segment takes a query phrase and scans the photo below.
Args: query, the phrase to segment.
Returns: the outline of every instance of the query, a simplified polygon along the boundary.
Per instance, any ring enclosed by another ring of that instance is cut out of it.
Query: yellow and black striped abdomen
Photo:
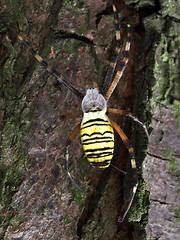
[[[81,139],[84,151],[88,160],[93,167],[103,168],[107,168],[110,165],[114,150],[114,136],[113,129],[109,120],[107,116],[104,111],[95,111],[97,112],[92,112],[84,113],[83,119],[81,125],[81,129],[80,133],[81,135]]]

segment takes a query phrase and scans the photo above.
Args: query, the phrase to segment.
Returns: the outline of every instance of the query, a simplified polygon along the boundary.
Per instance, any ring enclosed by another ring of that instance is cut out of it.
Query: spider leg
[[[131,34],[132,30],[130,25],[128,24],[127,23],[128,33],[127,39],[125,47],[124,57],[120,66],[120,70],[118,70],[109,88],[105,94],[104,96],[106,100],[107,101],[108,101],[117,85],[125,70],[128,62],[129,60],[129,55],[131,38]]]
[[[112,113],[123,115],[132,119],[142,126],[143,127],[146,134],[149,139],[149,134],[145,124],[139,120],[139,119],[134,116],[133,116],[131,112],[128,112],[124,110],[116,109],[112,108],[108,108],[107,111],[107,112]]]
[[[83,114],[83,112],[81,111],[75,111],[77,112],[69,113],[64,115],[60,115],[60,119],[62,120],[66,120],[72,118],[77,117]]]
[[[20,41],[28,50],[36,59],[45,69],[61,83],[67,88],[71,91],[78,97],[82,99],[84,97],[83,94],[78,91],[65,80],[61,74],[60,74],[55,70],[50,67],[42,58],[34,49],[30,47],[29,43],[26,41],[17,33],[8,26],[9,30],[15,34]]]
[[[69,147],[72,141],[76,135],[79,132],[80,128],[80,124],[81,126],[80,122],[73,130],[68,138],[66,142],[66,149],[65,160],[66,158],[65,163],[65,169],[69,177],[72,182],[76,187],[78,189],[81,191],[82,191],[80,187],[75,181],[71,175],[69,169]]]
[[[110,82],[111,82],[112,77],[116,66],[120,51],[120,40],[121,38],[120,33],[120,29],[118,13],[116,8],[114,4],[113,7],[114,17],[115,23],[116,39],[116,46],[115,51],[112,57],[107,73],[103,86],[102,90],[102,94],[104,94],[106,92]]]
[[[114,121],[110,119],[112,125],[117,132],[121,138],[124,144],[128,150],[131,158],[131,165],[133,172],[133,184],[134,182],[133,192],[130,201],[124,214],[123,217],[118,219],[118,222],[123,222],[131,206],[137,189],[138,185],[137,171],[135,157],[134,150],[129,140],[122,130]]]
[[[124,174],[126,174],[126,172],[121,169],[120,169],[111,163],[110,165],[115,169],[120,172]]]

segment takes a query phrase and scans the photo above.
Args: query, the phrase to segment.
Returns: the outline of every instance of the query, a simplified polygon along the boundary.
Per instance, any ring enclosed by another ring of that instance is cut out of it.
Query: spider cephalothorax
[[[86,113],[90,111],[102,110],[106,112],[107,110],[107,103],[103,95],[99,93],[99,92],[98,88],[92,87],[91,87],[86,90],[86,94],[82,101],[82,110],[85,114]]]

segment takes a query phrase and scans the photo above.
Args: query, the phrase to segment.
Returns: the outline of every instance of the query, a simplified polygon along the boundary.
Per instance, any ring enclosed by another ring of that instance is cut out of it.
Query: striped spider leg
[[[123,217],[118,219],[118,222],[123,222],[132,204],[138,185],[138,182],[137,173],[135,157],[134,150],[129,140],[120,127],[111,119],[110,120],[112,125],[117,132],[121,138],[124,144],[128,150],[131,158],[131,164],[133,171],[133,184],[134,182],[133,192],[132,196],[126,210],[123,216]]]
[[[118,13],[116,9],[115,5],[113,5],[114,19],[115,23],[116,39],[116,46],[115,51],[113,55],[110,63],[109,66],[104,82],[103,87],[101,91],[104,96],[105,91],[106,92],[110,82],[113,76],[117,62],[121,48],[119,47],[121,46],[120,41],[121,38],[120,33],[120,29]]]
[[[67,173],[69,177],[72,182],[76,187],[77,188],[81,191],[82,191],[79,185],[75,182],[70,173],[69,168],[69,147],[72,141],[76,135],[79,132],[80,128],[80,124],[81,126],[80,122],[73,130],[70,135],[67,139],[66,143],[66,147],[65,162],[65,168]]]
[[[65,80],[61,74],[60,74],[45,62],[42,58],[34,49],[30,47],[29,43],[22,38],[19,34],[10,27],[8,25],[8,29],[15,34],[20,41],[36,59],[52,76],[56,78],[58,82],[62,83],[65,87],[71,91],[78,97],[81,99],[83,99],[84,95],[77,90]]]

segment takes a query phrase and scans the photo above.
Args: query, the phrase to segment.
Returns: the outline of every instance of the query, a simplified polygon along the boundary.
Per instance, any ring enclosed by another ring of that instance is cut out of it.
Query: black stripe
[[[85,129],[93,126],[110,126],[111,128],[111,124],[107,123],[109,124],[103,124],[95,123],[88,126],[82,127],[81,128],[81,129]]]
[[[121,72],[123,68],[124,71],[124,68],[128,65],[124,62],[123,61],[120,65]]]
[[[113,153],[111,152],[106,152],[108,153],[103,153],[95,154],[91,153],[93,154],[87,154],[87,158],[96,158],[97,159],[110,156],[113,156]]]
[[[129,152],[131,158],[134,159],[135,159],[135,155],[134,152],[132,153]]]
[[[29,47],[31,46],[28,46],[30,54],[31,53],[34,57],[37,53],[31,48]],[[22,42],[24,43],[24,41]],[[27,43],[26,41],[25,43]],[[26,44],[24,44],[24,45],[25,45]]]
[[[107,133],[114,134],[110,131],[105,131],[104,133],[98,132],[90,134],[84,133],[86,134],[81,135],[81,137],[88,136],[89,137],[93,135],[97,135],[98,134],[103,135]]]
[[[129,58],[129,49],[128,51],[124,51],[124,57]]]
[[[44,60],[41,62],[41,64],[45,69],[47,69],[48,65]],[[49,72],[50,72],[50,71],[49,70]]]
[[[121,40],[116,40],[116,47],[120,47],[121,46],[120,42],[121,44]],[[120,48],[118,52],[119,54],[120,50]]]
[[[102,162],[90,162],[90,164],[94,167],[102,167],[108,165],[109,165],[110,161],[111,160],[106,160]]]
[[[87,159],[94,159],[97,160],[95,159],[105,158],[111,156],[113,157],[113,152],[106,152],[108,153],[94,154],[88,154],[86,155]]]
[[[133,175],[132,173],[133,179],[133,184],[137,184],[138,182],[137,173],[137,169],[135,168],[136,169],[132,169]]]
[[[101,110],[95,109],[97,110],[91,110],[87,112],[99,112]]]
[[[104,153],[98,154],[87,154],[87,158],[96,158],[96,159],[109,156],[113,156],[112,152],[108,152],[105,154],[106,153],[102,154]]]
[[[110,137],[95,137],[93,138],[89,138],[82,141],[84,145],[85,141],[86,142],[94,140],[102,140],[107,139],[112,140],[112,138]]]
[[[117,23],[116,22],[115,27],[116,32],[120,31],[119,30],[119,24]]]
[[[114,14],[114,19],[119,21],[119,19],[117,11],[115,11]],[[119,26],[119,23],[115,23],[115,24]]]
[[[126,42],[129,42],[130,44],[131,40],[131,36],[128,36]]]
[[[103,140],[105,141],[102,140],[100,141],[95,141],[84,143],[84,142],[81,144],[85,145],[89,145],[99,143],[106,143],[115,142],[112,140]]]
[[[133,30],[132,26],[131,25],[129,26],[127,25],[128,30],[128,34],[132,34]]]
[[[29,43],[24,40],[20,40],[25,47],[28,48],[29,48],[29,52],[30,50],[31,49],[29,44],[27,44]],[[19,35],[18,34],[18,36],[19,36]]]
[[[86,150],[83,152],[87,153],[90,152],[91,153],[99,151],[103,151],[102,152],[106,150],[112,150],[115,148],[111,147],[113,148],[109,147],[105,147],[105,148],[91,149]]]
[[[119,55],[119,52],[116,51],[112,57],[111,62],[115,63]],[[110,66],[110,67],[114,68],[111,66]]]
[[[105,120],[101,118],[95,118],[97,119],[92,119],[85,122],[82,124],[84,125],[95,121],[100,122],[108,122],[108,120]]]

